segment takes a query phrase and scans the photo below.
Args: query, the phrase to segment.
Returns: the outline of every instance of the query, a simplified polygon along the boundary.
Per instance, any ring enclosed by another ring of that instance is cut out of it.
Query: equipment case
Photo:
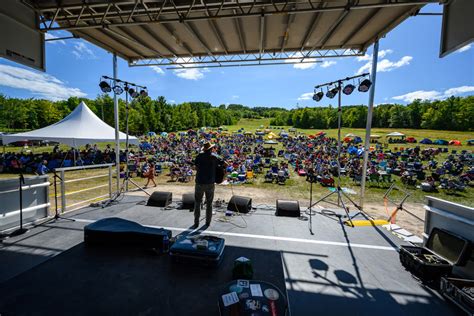
[[[190,261],[205,265],[215,266],[219,265],[223,257],[225,245],[225,239],[213,236],[200,235],[186,236],[182,235],[177,237],[169,252],[175,261]],[[201,245],[207,243],[207,246]]]
[[[452,272],[453,265],[461,264],[467,251],[469,245],[468,241],[447,231],[437,228],[433,228],[427,241],[425,247],[409,246],[401,246],[399,250],[399,257],[403,266],[414,275],[424,282],[428,282],[439,281],[440,277],[450,275]]]
[[[442,277],[441,280],[440,290],[442,294],[458,306],[463,310],[469,315],[474,315],[474,280],[461,279],[453,278],[448,278]]]
[[[84,240],[87,245],[125,246],[133,246],[141,248],[152,248],[161,252],[168,252],[169,248],[169,242],[172,236],[172,232],[169,230],[161,228],[155,228],[143,226],[135,222],[119,218],[112,217],[99,220],[84,227]]]

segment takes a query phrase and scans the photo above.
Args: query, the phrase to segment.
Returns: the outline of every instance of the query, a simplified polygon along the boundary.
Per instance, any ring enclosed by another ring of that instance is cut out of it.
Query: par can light
[[[323,98],[324,94],[321,90],[320,92],[314,94],[313,96],[313,100],[317,102],[318,102]]]
[[[112,89],[108,82],[106,81],[101,81],[99,84],[99,86],[102,92],[107,93],[111,92],[112,90]]]
[[[364,79],[359,85],[358,91],[359,90],[361,92],[367,92],[370,88],[372,83],[371,82],[369,79]]]
[[[326,95],[327,97],[332,99],[333,98],[337,95],[338,91],[338,88],[336,87],[333,88],[327,91]]]
[[[113,90],[115,94],[119,95],[123,93],[124,91],[123,87],[119,86],[121,85],[117,85],[113,87]]]
[[[342,90],[345,95],[349,95],[354,91],[356,87],[352,84],[350,84],[346,85],[343,89],[344,90]]]

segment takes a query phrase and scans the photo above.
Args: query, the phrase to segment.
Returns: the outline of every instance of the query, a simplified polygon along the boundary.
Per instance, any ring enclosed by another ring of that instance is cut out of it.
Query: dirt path
[[[224,199],[227,203],[233,195],[239,195],[251,197],[253,206],[264,204],[274,206],[277,199],[294,199],[296,198],[281,193],[274,190],[243,186],[230,186],[216,185],[215,198]],[[396,215],[396,224],[416,235],[422,238],[424,223],[408,213],[401,211]],[[155,188],[148,188],[146,192],[161,191],[169,191],[173,193],[174,199],[180,199],[183,193],[194,193],[194,185],[190,184],[164,183],[166,184],[160,184]],[[390,213],[395,209],[395,205],[388,205],[386,210],[385,205],[381,199],[380,204],[376,203],[366,203],[363,208],[367,214],[377,219],[387,219]],[[410,203],[405,203],[405,207],[416,216],[422,219],[424,218],[424,210],[422,204]],[[302,211],[306,209],[309,205],[309,197],[305,199],[298,198]],[[142,191],[135,191],[128,193],[132,195],[145,195]],[[350,207],[351,212],[356,208]]]

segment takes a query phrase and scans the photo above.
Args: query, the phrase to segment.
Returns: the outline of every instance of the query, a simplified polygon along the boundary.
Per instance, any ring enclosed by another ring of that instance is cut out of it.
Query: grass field
[[[274,195],[275,199],[282,198],[309,199],[309,185],[303,177],[299,177],[293,173],[291,177],[284,186],[273,184],[264,183],[263,176],[258,176],[252,184],[245,184],[245,187],[260,189]],[[83,181],[74,182],[66,184],[66,193],[79,192],[67,196],[68,205],[73,205],[81,201],[90,199],[95,196],[107,194],[108,190],[108,178],[104,177]],[[449,140],[458,138],[464,145],[466,140],[474,138],[472,133],[464,132],[420,130],[396,129],[408,136],[412,136],[420,140],[425,137],[433,139],[441,138]],[[474,206],[474,196],[472,188],[468,188],[465,192],[461,192],[455,195],[449,195],[444,192],[432,193],[436,197],[467,205]],[[235,131],[241,128],[252,132],[261,126],[267,127],[271,119],[243,119],[236,125],[228,126],[229,131]],[[367,203],[378,203],[383,207],[382,197],[388,186],[368,184],[366,199]],[[424,202],[425,194],[420,189],[407,188],[395,177],[397,185],[408,191],[411,195],[408,202],[419,205]],[[108,173],[106,169],[98,170],[84,170],[67,173],[67,180],[91,176],[95,176]],[[357,200],[361,188],[349,179],[342,177],[342,186],[350,188],[358,193],[353,198]],[[319,184],[314,185],[313,194],[315,198],[329,192],[327,188],[323,188]],[[341,134],[353,133],[364,138],[365,129],[351,129],[343,128]],[[36,153],[51,151],[53,147],[33,147],[29,149]],[[372,133],[382,135],[393,131],[395,129],[375,128]],[[164,185],[168,183],[169,178],[163,175],[158,178],[159,185]],[[412,147],[419,144],[391,144],[390,147]],[[297,129],[299,133],[314,134],[320,130],[309,130]],[[8,147],[4,150],[18,152],[25,149],[22,147]],[[459,150],[463,149],[472,150],[472,148],[467,146],[458,147],[448,146],[449,150],[454,149]],[[337,130],[325,130],[330,137],[337,137]],[[0,174],[0,178],[7,178],[18,177],[13,174]],[[140,178],[133,179],[140,185],[144,185],[145,180]],[[54,202],[53,190],[51,186],[51,202]],[[99,147],[103,148],[107,144],[100,144]],[[88,188],[94,188],[93,190],[81,191]],[[445,159],[446,154],[439,158]],[[286,131],[290,127],[283,127]],[[169,171],[165,169],[163,174]],[[61,148],[67,149],[66,145]],[[420,145],[423,147],[431,145]],[[237,186],[235,190],[240,190]]]

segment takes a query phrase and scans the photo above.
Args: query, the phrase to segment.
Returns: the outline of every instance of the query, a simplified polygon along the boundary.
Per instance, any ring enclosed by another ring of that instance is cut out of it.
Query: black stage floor
[[[273,283],[287,293],[291,315],[457,315],[458,311],[431,289],[421,285],[401,267],[396,249],[403,242],[381,227],[345,227],[337,218],[318,214],[313,217],[314,236],[309,233],[307,221],[298,218],[276,217],[270,209],[260,209],[247,215],[232,217],[230,221],[219,221],[225,218],[219,211],[209,228],[202,233],[221,236],[226,239],[224,261],[217,269],[172,263],[167,255],[160,256],[143,251],[127,249],[86,248],[83,243],[83,226],[100,218],[113,216],[133,220],[142,224],[173,229],[173,235],[189,232],[188,228],[193,221],[193,214],[186,210],[155,208],[143,206],[144,197],[128,196],[120,204],[105,208],[85,208],[69,214],[76,222],[62,221],[44,224],[32,229],[25,235],[4,240],[0,249],[0,315],[218,315],[217,301],[219,292],[231,281],[233,261],[240,256],[251,258],[254,268],[254,278]]]

